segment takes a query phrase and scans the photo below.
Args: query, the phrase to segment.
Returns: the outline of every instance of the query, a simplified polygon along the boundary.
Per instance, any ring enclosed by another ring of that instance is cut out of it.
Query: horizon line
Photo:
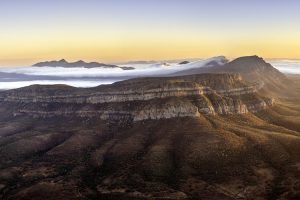
[[[31,66],[39,62],[54,61],[66,60],[68,62],[84,61],[87,62],[100,62],[106,64],[124,64],[132,62],[161,62],[189,60],[194,60],[201,59],[203,60],[218,57],[224,57],[230,60],[233,60],[242,57],[253,56],[257,56],[262,58],[266,60],[300,60],[300,58],[284,57],[265,57],[254,54],[255,55],[244,55],[235,57],[229,56],[220,55],[207,57],[194,57],[167,59],[125,59],[117,61],[105,61],[105,59],[91,59],[87,58],[85,59],[75,58],[77,59],[71,58],[63,58],[63,57],[59,59],[43,59],[29,58],[9,59],[0,59],[0,63],[0,67],[14,67]],[[32,64],[1,64],[3,62],[10,62],[12,63],[16,61],[23,61],[21,60],[25,61],[27,60]],[[32,61],[35,60],[37,61]]]

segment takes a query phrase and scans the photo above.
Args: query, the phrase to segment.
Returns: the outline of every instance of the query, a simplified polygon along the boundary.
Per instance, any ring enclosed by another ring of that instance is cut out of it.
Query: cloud
[[[48,85],[63,84],[75,87],[80,87],[84,88],[93,87],[100,85],[107,84],[111,84],[116,81],[114,80],[104,80],[106,81],[101,80],[97,81],[77,80],[39,80],[35,81],[24,81],[4,82],[0,82],[0,90],[4,90],[13,89],[17,88],[24,87],[37,84],[40,85]]]
[[[219,61],[219,57],[215,58],[204,60],[195,61],[185,65],[181,65],[176,63],[166,63],[146,64],[142,64],[120,65],[123,66],[130,67],[134,67],[134,70],[123,70],[119,68],[86,68],[82,67],[78,68],[51,67],[32,67],[10,68],[0,68],[0,72],[13,73],[26,75],[37,76],[44,76],[67,77],[75,77],[79,78],[88,77],[98,77],[102,78],[107,77],[131,77],[146,76],[165,75],[173,73],[179,71],[193,68],[202,67],[207,63],[213,60]]]
[[[92,87],[104,84],[110,84],[114,82],[136,77],[145,76],[162,76],[174,73],[183,70],[202,67],[211,61],[215,61],[221,64],[224,57],[216,57],[205,60],[200,60],[189,63],[190,64],[181,65],[177,63],[160,63],[160,62],[152,64],[133,64],[119,65],[122,66],[134,67],[136,70],[124,70],[117,68],[94,68],[90,69],[86,68],[74,68],[52,67],[32,67],[10,68],[0,68],[0,72],[9,73],[10,77],[5,75],[0,76],[0,90],[12,89],[36,84],[47,85],[60,84],[64,84],[76,87]],[[283,73],[300,74],[300,60],[268,60],[272,65]]]
[[[280,71],[284,73],[291,74],[300,74],[300,60],[269,60],[268,62],[271,64]]]

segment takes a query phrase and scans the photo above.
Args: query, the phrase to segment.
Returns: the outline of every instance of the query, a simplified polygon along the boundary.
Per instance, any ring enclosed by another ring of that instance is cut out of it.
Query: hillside
[[[206,74],[172,77],[139,78],[115,83],[115,84],[87,89],[80,89],[63,85],[49,86],[32,86],[0,93],[0,194],[3,199],[165,199],[288,199],[297,198],[299,194],[300,111],[297,103],[298,99],[279,98],[275,101],[263,93],[262,84],[245,82],[240,74]]]

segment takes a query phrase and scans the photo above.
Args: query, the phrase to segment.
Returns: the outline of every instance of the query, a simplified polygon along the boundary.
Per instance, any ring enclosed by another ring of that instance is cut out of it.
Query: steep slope
[[[244,79],[249,82],[260,82],[264,84],[265,92],[279,93],[283,94],[284,90],[288,92],[290,88],[293,84],[287,77],[276,69],[270,64],[266,62],[261,58],[257,56],[248,56],[246,57],[241,57],[234,60],[223,65],[215,65],[207,67],[202,67],[191,70],[182,71],[177,73],[176,75],[180,74],[184,75],[200,73],[237,73],[241,74]]]

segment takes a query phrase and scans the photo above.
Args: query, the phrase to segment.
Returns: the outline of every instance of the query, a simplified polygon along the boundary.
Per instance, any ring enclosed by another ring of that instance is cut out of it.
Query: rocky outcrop
[[[264,109],[273,104],[273,100],[259,96],[257,91],[264,87],[262,83],[247,85],[237,74],[229,75],[204,75],[170,78],[136,79],[114,84],[110,86],[102,86],[97,88],[87,89],[79,89],[61,86],[33,86],[26,88],[4,92],[0,97],[0,101],[11,104],[18,108],[14,113],[15,116],[26,114],[35,117],[73,116],[84,117],[96,117],[105,120],[121,120],[138,121],[152,119],[165,119],[177,117],[197,117],[201,114],[215,115],[216,114],[244,114],[250,112],[256,112]],[[226,83],[224,86],[220,85]]]
[[[127,110],[83,110],[78,110],[74,111],[70,110],[59,110],[51,111],[43,110],[25,109],[19,110],[15,112],[14,116],[22,115],[26,114],[36,118],[41,117],[43,118],[59,116],[69,117],[76,116],[86,118],[99,118],[104,120],[131,121],[139,121],[153,119],[153,120],[174,118],[177,117],[198,117],[200,114],[198,108],[190,103],[184,104],[162,105],[159,107],[152,105],[146,106],[141,109],[131,110],[133,111]]]
[[[103,103],[122,102],[137,101],[145,101],[158,98],[177,97],[185,97],[199,95],[218,94],[226,96],[237,96],[247,94],[251,94],[257,92],[261,88],[263,84],[257,84],[259,83],[249,86],[229,89],[215,90],[209,87],[194,85],[194,87],[171,87],[173,88],[166,87],[144,90],[142,88],[137,90],[120,91],[110,92],[95,92],[90,94],[82,95],[78,94],[56,95],[41,95],[37,94],[33,95],[24,95],[20,96],[15,94],[16,93],[11,93],[3,97],[2,96],[2,101],[11,102],[18,102],[29,103],[33,102],[46,103],[90,103],[94,104]]]
[[[73,117],[75,116],[87,118],[99,118],[105,120],[121,120],[138,121],[152,119],[166,119],[178,117],[197,117],[201,114],[212,115],[220,114],[224,115],[229,114],[245,114],[251,112],[256,112],[267,108],[267,107],[272,105],[273,101],[269,100],[258,100],[255,102],[244,102],[237,100],[228,99],[221,102],[211,102],[208,98],[203,98],[195,101],[186,99],[173,99],[158,103],[157,101],[147,101],[142,103],[136,103],[136,105],[131,104],[128,106],[133,108],[129,109],[125,104],[116,106],[113,104],[106,105],[102,108],[86,108],[87,104],[82,105],[77,103],[74,110],[74,104],[70,105],[63,105],[63,108],[52,110],[48,108],[54,105],[50,104],[38,107],[34,104],[25,105],[25,108],[19,110],[14,113],[15,116],[26,114],[35,117],[53,117],[58,116]]]

